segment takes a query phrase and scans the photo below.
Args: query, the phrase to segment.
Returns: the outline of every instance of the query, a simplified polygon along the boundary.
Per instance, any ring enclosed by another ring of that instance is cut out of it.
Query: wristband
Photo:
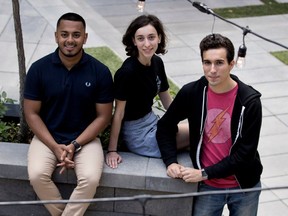
[[[205,170],[206,169],[201,169],[201,172],[203,180],[207,180],[208,179],[208,175]]]
[[[74,151],[75,153],[81,150],[82,147],[81,146],[76,140],[74,140],[71,142],[74,146],[75,151],[74,149]]]

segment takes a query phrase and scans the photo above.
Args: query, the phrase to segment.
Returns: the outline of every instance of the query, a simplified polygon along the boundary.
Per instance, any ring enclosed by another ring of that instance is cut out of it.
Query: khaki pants
[[[62,198],[58,189],[51,179],[52,174],[54,171],[58,162],[56,157],[52,151],[35,136],[30,145],[28,153],[28,173],[30,182],[33,188],[40,200],[61,200]],[[103,168],[104,158],[102,146],[100,141],[98,138],[83,146],[80,152],[76,153],[74,157],[75,167],[75,171],[77,178],[77,185],[70,196],[70,200],[85,199],[92,199],[96,192],[96,188],[98,187]],[[72,216],[83,216],[90,203],[70,203],[66,204],[45,204],[45,206],[52,216]]]

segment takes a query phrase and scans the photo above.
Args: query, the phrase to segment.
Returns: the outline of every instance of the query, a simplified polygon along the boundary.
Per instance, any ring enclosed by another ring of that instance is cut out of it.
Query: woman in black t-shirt
[[[169,86],[162,59],[155,54],[166,54],[166,44],[167,40],[162,22],[155,15],[141,15],[131,22],[123,37],[122,42],[125,46],[128,57],[114,76],[116,108],[113,119],[108,150],[106,157],[106,162],[111,168],[115,168],[123,160],[117,151],[117,146],[120,134],[127,148],[132,152],[144,156],[160,158],[161,154],[159,150],[155,134],[156,134],[158,118],[152,109],[154,99],[158,94],[164,108],[167,109],[172,102],[172,98],[169,93]],[[179,141],[178,148],[187,147],[189,138],[188,124],[183,124],[178,126],[179,130],[177,141]]]

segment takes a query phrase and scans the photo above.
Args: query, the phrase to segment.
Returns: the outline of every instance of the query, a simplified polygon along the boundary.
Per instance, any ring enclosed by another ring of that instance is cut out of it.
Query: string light
[[[246,28],[243,28],[243,39],[242,39],[243,41],[242,46],[241,44],[238,50],[238,53],[236,61],[236,67],[241,68],[243,68],[245,66],[246,62],[245,58],[246,54],[247,48],[245,45],[245,37],[249,31],[249,27],[247,25]]]
[[[145,6],[145,0],[138,0],[137,4],[137,8],[138,12],[144,12]]]
[[[238,68],[242,68],[244,67],[246,62],[245,59],[247,48],[244,43],[239,47],[238,51],[238,55],[236,61],[236,65]]]

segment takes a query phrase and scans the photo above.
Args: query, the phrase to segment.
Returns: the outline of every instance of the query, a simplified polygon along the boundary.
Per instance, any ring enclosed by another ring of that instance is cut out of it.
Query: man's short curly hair
[[[57,27],[59,27],[61,20],[77,21],[82,22],[82,23],[84,27],[85,30],[86,26],[86,23],[83,17],[76,13],[70,12],[64,14],[58,19],[57,23]]]
[[[200,43],[201,58],[203,62],[203,52],[208,50],[211,49],[215,49],[222,48],[226,49],[227,53],[227,59],[228,63],[232,63],[230,62],[234,59],[235,51],[234,46],[230,39],[226,38],[228,37],[223,36],[220,34],[210,34],[209,36],[208,34],[205,38],[204,37]]]

